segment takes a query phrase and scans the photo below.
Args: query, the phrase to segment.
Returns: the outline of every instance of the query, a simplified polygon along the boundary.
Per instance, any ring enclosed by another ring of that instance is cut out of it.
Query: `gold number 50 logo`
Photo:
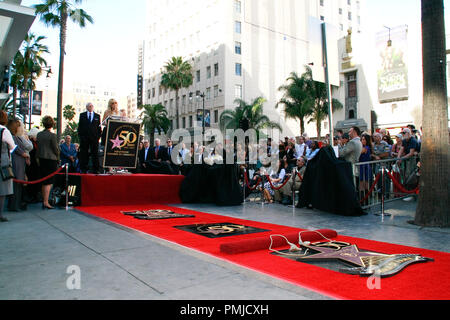
[[[131,145],[136,143],[138,138],[136,134],[136,133],[128,131],[122,131],[119,135],[120,139],[123,140],[123,145],[122,143],[121,148]]]

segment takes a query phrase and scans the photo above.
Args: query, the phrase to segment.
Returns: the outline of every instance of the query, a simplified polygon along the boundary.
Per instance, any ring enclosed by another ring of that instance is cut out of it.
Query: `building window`
[[[348,12],[348,20],[352,20],[352,13],[350,12]]]
[[[154,88],[152,88],[152,97],[154,98],[156,93],[156,89]]]
[[[210,100],[211,98],[211,89],[210,87],[206,89],[206,100]]]
[[[235,12],[237,13],[241,13],[241,1],[239,0],[235,0]]]
[[[320,0],[320,6],[324,6],[324,0]]]
[[[214,76],[218,76],[219,74],[219,65],[217,62],[214,66]]]
[[[343,13],[343,9],[341,8],[339,8],[339,15],[342,15]]]
[[[183,128],[186,128],[186,119],[184,116],[182,119],[182,124]]]
[[[207,75],[207,79],[210,79],[211,77],[211,68],[209,65],[206,70]]]
[[[215,110],[214,113],[214,122],[217,123],[219,122],[219,114],[218,110]]]
[[[235,21],[235,32],[239,34],[241,34],[241,22],[239,21]]]
[[[235,98],[241,99],[243,98],[243,94],[242,85],[235,85]]]
[[[189,128],[192,128],[193,126],[193,116],[189,116]]]
[[[199,82],[201,81],[200,70],[197,70],[196,73],[196,81]]]
[[[235,42],[235,53],[239,55],[241,55],[241,42]]]
[[[218,85],[215,85],[214,88],[214,98],[217,98],[219,94],[219,89]]]
[[[240,63],[236,63],[235,66],[235,72],[236,76],[242,76],[242,64]]]

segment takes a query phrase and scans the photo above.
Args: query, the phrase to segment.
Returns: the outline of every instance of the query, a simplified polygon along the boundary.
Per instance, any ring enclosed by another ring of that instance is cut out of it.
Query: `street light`
[[[202,98],[203,109],[202,122],[202,143],[204,143],[205,131],[205,97],[206,97],[205,93],[201,92],[202,91],[197,91],[196,94],[196,98]],[[193,95],[192,91],[189,95],[189,99],[191,100],[193,99]]]
[[[385,28],[389,30],[389,39],[387,45],[388,47],[392,47],[391,32],[392,28],[390,28],[386,26],[384,26]]]

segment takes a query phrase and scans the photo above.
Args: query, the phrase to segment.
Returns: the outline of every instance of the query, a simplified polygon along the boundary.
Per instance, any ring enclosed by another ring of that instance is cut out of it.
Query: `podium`
[[[106,127],[106,136],[104,148],[103,168],[114,169],[137,169],[138,157],[139,139],[142,126],[142,122],[139,120],[134,120],[117,116],[109,116],[103,123]]]

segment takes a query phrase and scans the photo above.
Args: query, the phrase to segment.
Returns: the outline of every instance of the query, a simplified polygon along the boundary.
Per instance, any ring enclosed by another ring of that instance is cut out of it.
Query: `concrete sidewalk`
[[[0,225],[0,300],[329,300],[329,298],[291,284],[167,242],[133,230],[126,229],[72,210],[68,212],[62,210],[44,211],[38,206],[31,206],[27,212],[4,214],[11,221]],[[358,237],[441,251],[450,252],[450,233],[448,229],[422,229],[406,223],[413,217],[416,204],[400,201],[387,205],[387,211],[393,215],[384,219],[371,213],[362,217],[343,217],[315,211],[295,209],[279,205],[264,205],[256,203],[248,203],[239,207],[226,208],[204,205],[183,205],[179,207],[238,218],[310,229],[331,228],[343,235]],[[73,279],[80,280],[80,290],[70,290]]]

